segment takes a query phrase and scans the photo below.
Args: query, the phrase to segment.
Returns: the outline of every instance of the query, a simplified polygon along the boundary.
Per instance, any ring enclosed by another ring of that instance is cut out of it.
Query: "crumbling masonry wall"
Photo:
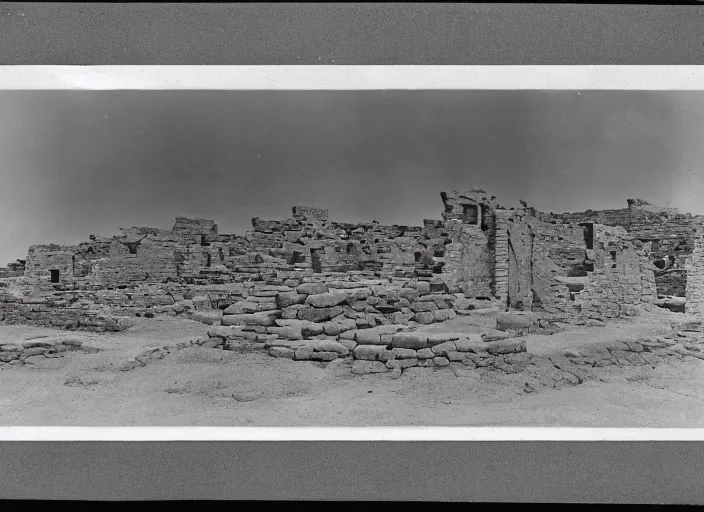
[[[451,241],[447,246],[446,263],[443,269],[443,278],[450,291],[463,292],[466,296],[492,298],[496,296],[496,277],[505,273],[506,269],[496,269],[496,237],[497,233],[496,212],[500,207],[493,196],[489,197],[485,191],[480,189],[474,189],[464,192],[444,192],[440,195],[444,205],[443,217],[445,230]]]
[[[635,314],[634,306],[651,303],[655,298],[655,278],[647,252],[642,245],[622,228],[594,224],[589,229],[574,223],[563,223],[561,219],[526,208],[506,211],[499,215],[508,235],[508,274],[507,289],[509,306],[513,309],[528,310],[538,313],[546,320],[581,324],[588,324],[622,316]]]
[[[658,207],[640,199],[628,199],[628,208],[612,210],[592,211],[558,214],[552,214],[552,217],[562,222],[575,224],[588,222],[610,226],[620,226],[633,235],[634,239],[650,245],[649,257],[653,265],[656,278],[658,296],[685,296],[687,285],[687,274],[685,264],[693,249],[695,234],[704,222],[704,217],[680,212],[676,209]]]
[[[695,239],[692,253],[686,264],[688,279],[687,283],[686,308],[686,312],[700,317],[704,317],[704,235],[700,231]]]
[[[12,323],[31,323],[69,328],[101,328],[96,318],[111,314],[128,316],[158,313],[199,315],[202,320],[209,320],[200,313],[208,301],[194,300],[207,294],[211,307],[224,309],[237,301],[237,283],[260,283],[288,287],[302,276],[362,272],[400,288],[410,282],[419,282],[441,292],[466,288],[465,281],[469,281],[473,292],[489,298],[491,254],[487,252],[481,280],[473,273],[468,274],[459,266],[445,268],[450,245],[458,239],[472,244],[474,231],[468,230],[461,220],[449,231],[441,220],[425,220],[423,226],[387,226],[375,222],[360,224],[329,222],[327,210],[294,205],[291,218],[282,221],[252,220],[252,229],[243,235],[222,235],[212,220],[177,217],[171,230],[146,227],[123,229],[113,237],[91,236],[89,241],[74,246],[38,245],[30,247],[24,271],[11,286],[13,290],[0,299],[0,319]],[[487,236],[482,234],[469,251],[460,246],[456,252],[461,262],[472,263],[475,252],[486,251]],[[398,306],[391,311],[413,316],[431,310],[414,312],[408,307]],[[222,286],[229,289],[213,292],[213,286]]]
[[[655,279],[647,251],[634,244],[633,236],[620,227],[599,226],[595,234],[595,254],[594,271],[585,282],[583,289],[575,299],[579,304],[581,311],[586,318],[599,320],[617,318],[623,316],[632,316],[636,313],[633,307],[652,303],[657,294]]]
[[[422,226],[383,225],[375,221],[357,224],[329,221],[327,209],[294,205],[291,217],[283,220],[252,219],[252,229],[243,234],[221,234],[213,220],[178,217],[170,230],[139,226],[122,230],[115,237],[93,237],[77,246],[37,245],[30,247],[26,260],[4,270],[0,310],[4,322],[99,328],[105,317],[157,314],[186,315],[208,323],[219,322],[223,310],[237,306],[245,315],[282,309],[276,301],[306,282],[321,282],[330,289],[345,276],[376,282],[386,290],[380,295],[374,288],[370,296],[347,306],[345,317],[366,329],[389,324],[419,325],[447,319],[439,310],[466,311],[489,308],[530,311],[545,320],[582,323],[596,322],[630,313],[633,305],[648,303],[655,295],[652,283],[663,284],[654,273],[653,257],[668,252],[677,263],[687,251],[664,236],[669,226],[674,228],[673,241],[685,236],[692,227],[690,217],[642,203],[629,201],[629,209],[554,215],[539,212],[532,208],[505,209],[483,190],[442,192],[442,220],[424,219]],[[404,294],[421,286],[433,300],[410,300]],[[648,227],[649,219],[660,219],[658,227]]]

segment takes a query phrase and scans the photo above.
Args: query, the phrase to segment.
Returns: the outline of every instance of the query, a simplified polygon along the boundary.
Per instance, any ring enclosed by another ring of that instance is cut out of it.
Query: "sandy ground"
[[[0,425],[150,426],[167,425],[196,426],[524,426],[557,427],[704,427],[704,360],[669,358],[654,366],[597,368],[599,378],[561,389],[543,388],[532,393],[524,392],[524,375],[446,368],[411,368],[396,380],[388,374],[354,376],[347,362],[317,363],[277,359],[260,352],[240,353],[197,347],[175,350],[164,358],[127,372],[118,370],[126,358],[145,347],[170,345],[203,336],[208,327],[196,322],[168,319],[141,320],[135,327],[123,333],[93,335],[88,343],[100,349],[97,353],[70,352],[56,358],[32,357],[25,366],[4,365],[0,373]],[[644,335],[668,332],[670,314],[664,314],[655,318],[618,322],[604,327],[565,332],[549,336],[527,336],[528,351],[541,358],[561,354],[566,348],[613,339],[629,339]],[[54,334],[58,331],[20,326],[0,326],[0,340],[18,341],[33,336]],[[439,327],[448,330],[473,329],[463,318]]]

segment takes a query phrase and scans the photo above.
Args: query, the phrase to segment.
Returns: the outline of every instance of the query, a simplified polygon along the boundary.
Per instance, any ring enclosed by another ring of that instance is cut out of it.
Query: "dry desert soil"
[[[196,346],[176,348],[179,343],[204,336],[209,327],[193,321],[168,318],[141,319],[130,329],[121,333],[85,335],[85,345],[98,350],[91,352],[76,351],[27,358],[26,363],[0,365],[0,425],[7,426],[498,426],[551,427],[704,427],[704,360],[674,355],[646,365],[590,367],[582,380],[558,385],[541,385],[565,352],[589,344],[669,333],[671,320],[683,316],[663,310],[661,314],[551,335],[530,335],[525,338],[534,362],[518,373],[487,369],[468,370],[460,364],[442,368],[409,368],[398,379],[389,374],[353,375],[348,361],[321,363],[274,358],[263,352],[239,352]],[[67,333],[26,326],[0,326],[0,341],[21,341],[29,338]],[[145,347],[171,347],[163,358],[124,372],[124,362]],[[463,328],[460,319],[442,327],[454,331]]]

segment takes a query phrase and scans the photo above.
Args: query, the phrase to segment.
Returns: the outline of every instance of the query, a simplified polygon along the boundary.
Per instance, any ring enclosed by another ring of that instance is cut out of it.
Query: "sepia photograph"
[[[0,90],[0,257],[6,266],[0,269],[0,425],[7,426],[422,427],[704,427],[704,173],[704,93],[699,91],[605,90],[402,90],[88,90]]]

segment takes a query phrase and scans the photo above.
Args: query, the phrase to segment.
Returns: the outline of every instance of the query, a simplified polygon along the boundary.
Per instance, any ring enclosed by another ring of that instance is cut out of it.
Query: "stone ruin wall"
[[[517,271],[510,273],[511,292],[509,299],[515,307],[522,307],[540,313],[549,318],[556,320],[566,321],[577,315],[565,285],[558,279],[568,276],[573,266],[582,262],[587,254],[582,229],[575,226],[543,222],[529,211],[517,211],[508,219],[511,261],[516,261]]]
[[[594,270],[585,281],[584,287],[574,298],[584,319],[601,321],[626,316],[633,316],[637,313],[633,307],[650,305],[657,296],[656,283],[648,251],[630,234],[620,227],[597,226],[595,230]]]
[[[3,321],[73,328],[101,329],[101,321],[111,315],[176,314],[226,308],[242,296],[242,284],[258,283],[274,286],[298,286],[305,277],[324,281],[327,277],[358,272],[400,288],[410,283],[425,283],[436,291],[458,292],[461,288],[491,301],[491,255],[486,248],[487,234],[475,238],[474,230],[465,230],[461,217],[447,230],[443,221],[427,219],[422,227],[382,225],[376,222],[361,224],[329,222],[327,211],[318,208],[295,206],[291,218],[281,221],[252,220],[252,229],[244,235],[220,235],[214,221],[179,217],[171,230],[141,227],[123,229],[114,237],[91,237],[89,241],[74,246],[36,245],[29,248],[25,269],[0,283],[0,311]],[[481,269],[476,266],[476,252],[483,258]],[[469,261],[472,272],[462,268]],[[466,251],[461,244],[474,244]]]
[[[18,277],[24,276],[26,260],[19,260],[19,259],[14,262],[10,263],[5,267],[0,267],[0,279]]]
[[[443,278],[450,290],[463,293],[468,296],[490,299],[495,296],[496,258],[495,248],[496,244],[496,212],[500,206],[495,202],[495,197],[488,197],[482,189],[474,189],[463,193],[455,192],[440,194],[444,205],[443,218],[443,226],[451,242],[447,244],[446,264],[443,270]]]
[[[593,211],[559,214],[551,214],[553,218],[558,219],[562,222],[575,223],[591,222],[608,226],[620,226],[633,235],[634,239],[650,245],[649,257],[654,266],[657,262],[662,268],[654,268],[658,297],[670,296],[685,297],[687,285],[686,261],[693,252],[696,232],[704,223],[704,217],[681,213],[675,209],[658,207],[639,199],[628,199],[628,208],[611,210]]]
[[[508,302],[511,308],[538,313],[544,321],[578,324],[595,324],[611,318],[635,314],[634,306],[650,304],[655,297],[655,278],[648,254],[640,242],[622,228],[595,224],[589,243],[584,228],[577,223],[565,223],[564,218],[536,212],[527,208],[502,212],[502,222],[508,234]]]
[[[23,270],[0,281],[0,313],[5,322],[97,329],[120,327],[120,317],[157,314],[186,315],[209,324],[221,322],[224,309],[252,315],[280,309],[276,297],[294,294],[299,286],[316,281],[331,289],[348,280],[375,283],[368,297],[343,304],[346,318],[362,329],[388,325],[422,325],[481,309],[530,311],[546,322],[592,323],[632,313],[632,306],[647,303],[656,295],[650,241],[657,239],[656,256],[669,251],[681,256],[671,242],[688,233],[685,220],[691,217],[641,204],[629,204],[629,209],[556,215],[538,212],[531,208],[506,209],[480,189],[442,194],[442,220],[425,220],[422,226],[386,226],[376,222],[356,224],[329,221],[327,210],[295,205],[289,219],[274,221],[252,218],[252,229],[243,235],[222,235],[213,220],[177,218],[171,230],[141,227],[121,230],[118,236],[104,238],[92,236],[90,241],[74,246],[40,245],[30,248]],[[591,250],[580,222],[595,222]],[[434,300],[409,300],[404,294],[420,289]],[[646,223],[652,216],[663,221],[653,227]],[[59,270],[58,283],[52,283],[52,270]],[[617,265],[612,268],[611,251],[616,251]],[[663,237],[669,226],[674,226],[673,236]],[[636,234],[626,232],[623,226],[636,227]],[[319,323],[335,320],[322,315]]]
[[[686,263],[688,285],[686,299],[686,312],[700,317],[704,317],[704,232],[699,230],[695,239],[692,254]]]

